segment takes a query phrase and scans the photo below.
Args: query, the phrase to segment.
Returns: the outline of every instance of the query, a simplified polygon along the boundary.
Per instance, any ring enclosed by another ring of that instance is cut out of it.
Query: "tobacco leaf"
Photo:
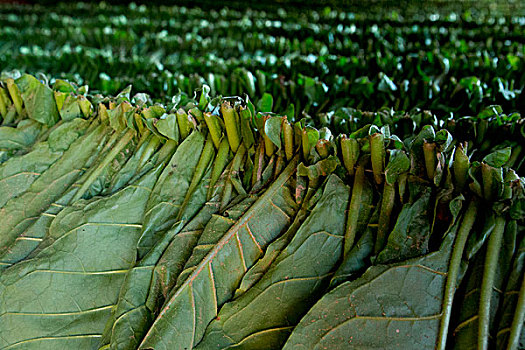
[[[428,242],[430,235],[430,228],[431,224],[429,219],[430,201],[430,191],[426,189],[414,203],[404,205],[399,215],[392,231],[389,235],[386,247],[379,253],[376,263],[382,264],[392,262],[403,260],[418,256],[428,252]]]
[[[16,157],[12,157],[0,165],[0,193],[4,194],[0,197],[0,208],[3,207],[8,200],[26,191],[33,182],[46,170],[55,162],[56,162],[63,153],[62,151],[54,151],[47,142],[36,145],[33,150],[27,154]]]
[[[149,252],[162,237],[165,231],[173,225],[181,207],[198,163],[204,145],[205,139],[201,132],[196,131],[191,134],[180,144],[165,168],[149,197],[146,212],[143,221],[143,230],[138,245],[138,258],[141,259]]]
[[[162,308],[159,315],[141,343],[139,349],[153,349],[191,348],[200,341],[209,322],[217,316],[218,309],[231,298],[243,275],[264,252],[269,243],[279,236],[291,222],[297,209],[289,183],[296,169],[297,158],[294,158],[287,167],[246,212],[218,241],[195,267],[189,276],[172,291],[171,295]]]
[[[117,298],[122,283],[127,272],[134,262],[137,241],[141,232],[141,221],[146,205],[148,196],[160,172],[153,170],[137,182],[108,197],[96,198],[87,201],[81,200],[61,211],[51,224],[47,239],[52,242],[32,258],[18,263],[4,270],[0,277],[0,347],[13,349],[42,348],[89,348],[99,341],[104,325]]]
[[[279,255],[262,278],[245,293],[235,300],[224,305],[216,318],[207,328],[203,340],[195,349],[225,348],[232,347],[252,349],[279,348],[298,321],[315,301],[330,279],[333,270],[343,253],[343,243],[346,208],[350,190],[337,176],[333,175],[328,178],[323,194],[310,214],[294,235],[291,241]]]
[[[68,149],[58,161],[57,161],[36,179],[24,193],[19,196],[13,198],[6,203],[4,207],[0,209],[0,220],[3,224],[0,227],[0,253],[4,253],[15,240],[21,234],[34,222],[40,213],[45,210],[65,192],[66,192],[83,171],[82,168],[86,162],[93,154],[105,136],[107,129],[103,126],[99,126],[91,132],[83,136]]]
[[[357,280],[343,283],[322,297],[310,310],[294,330],[283,349],[301,348],[306,349],[333,349],[396,348],[413,349],[434,348],[438,334],[442,297],[446,280],[447,263],[451,250],[453,235],[449,235],[438,252],[434,252],[422,257],[393,264],[372,266]]]
[[[29,117],[30,118],[48,126],[54,125],[59,119],[59,115],[53,92],[49,87],[43,84],[31,75],[26,74],[15,81],[20,90],[26,111]]]
[[[123,349],[136,348],[150,326],[176,280],[204,228],[207,226],[214,213],[218,211],[220,202],[218,194],[204,204],[209,183],[210,173],[208,173],[192,196],[192,200],[186,208],[187,212],[195,211],[195,207],[200,208],[199,212],[185,226],[183,222],[175,223],[158,244],[128,272],[120,292],[118,303],[112,311],[111,317],[107,322],[100,345],[102,347],[106,345],[113,349]]]

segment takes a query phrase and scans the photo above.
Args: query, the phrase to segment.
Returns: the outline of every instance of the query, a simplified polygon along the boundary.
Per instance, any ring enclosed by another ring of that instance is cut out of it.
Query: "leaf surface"
[[[283,349],[366,349],[389,348],[418,349],[434,348],[438,334],[442,296],[446,280],[446,272],[451,243],[449,239],[447,243],[440,251],[418,258],[389,265],[379,265],[370,267],[361,278],[351,282],[345,282],[321,298],[295,328]]]
[[[8,201],[4,207],[0,209],[0,220],[3,224],[0,227],[0,253],[4,253],[19,235],[35,220],[37,216],[62,195],[82,172],[82,167],[99,145],[104,138],[105,132],[107,131],[105,127],[100,126],[92,132],[83,136],[69,148],[59,160],[52,165],[49,169],[39,176],[23,194]]]
[[[290,223],[297,208],[293,203],[291,191],[287,185],[296,168],[297,158],[294,158],[283,172],[250,208],[222,237],[209,251],[185,280],[173,292],[163,307],[158,317],[140,345],[138,349],[156,349],[191,348],[200,341],[207,325],[218,313],[218,308],[231,298],[243,275],[263,253],[268,244],[281,234]]]
[[[0,348],[25,349],[28,343],[34,348],[64,348],[70,344],[81,346],[91,345],[100,339],[103,327],[117,298],[121,283],[134,260],[136,246],[141,230],[140,219],[144,212],[148,196],[159,174],[158,170],[149,173],[138,182],[125,188],[111,196],[80,202],[60,212],[50,225],[48,240],[53,241],[33,258],[19,263],[3,271],[0,277]]]
[[[328,179],[322,196],[311,213],[298,230],[290,243],[281,253],[262,278],[244,294],[235,300],[224,305],[215,320],[211,322],[202,341],[195,349],[202,349],[236,347],[250,349],[279,348],[298,321],[315,301],[317,296],[330,279],[332,271],[342,255],[345,219],[345,212],[350,191],[337,176],[333,175]]]
[[[27,111],[29,118],[33,119],[43,124],[50,126],[55,124],[59,119],[59,115],[53,92],[49,87],[43,84],[34,77],[27,74],[16,80],[16,83],[20,90],[26,111]]]

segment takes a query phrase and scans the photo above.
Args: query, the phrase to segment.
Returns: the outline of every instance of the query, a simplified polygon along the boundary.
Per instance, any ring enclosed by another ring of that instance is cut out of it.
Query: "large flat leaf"
[[[212,249],[228,231],[253,204],[257,198],[256,196],[250,196],[245,198],[239,203],[226,210],[222,215],[218,214],[215,214],[211,217],[192,252],[178,278],[175,287],[175,292],[198,267],[200,263]]]
[[[93,154],[105,136],[107,130],[104,126],[100,126],[91,132],[83,136],[68,149],[61,158],[35,180],[31,185],[28,190],[21,195],[8,201],[4,207],[0,209],[0,221],[2,224],[0,227],[0,254],[5,252],[14,241],[36,218],[41,212],[45,210],[64,193],[80,174],[85,163]]]
[[[201,132],[195,131],[182,142],[162,173],[149,198],[145,215],[143,221],[143,227],[138,249],[138,257],[142,258],[150,251],[161,238],[165,231],[173,225],[181,207],[189,187],[203,148],[205,139]]]
[[[48,141],[36,144],[31,152],[21,156],[11,158],[0,165],[0,191],[3,195],[0,198],[0,208],[3,207],[8,200],[19,195],[27,190],[32,183],[37,179],[39,175],[49,168],[69,147],[83,132],[88,123],[81,119],[75,119],[74,121],[62,125],[51,133]]]
[[[306,202],[303,202],[303,205],[296,215],[292,224],[288,227],[287,231],[269,245],[264,254],[244,275],[239,286],[235,292],[234,298],[236,298],[244,293],[262,278],[280,254],[288,245],[293,238],[304,221],[319,199],[319,195],[314,194],[312,198]],[[320,189],[318,191],[322,193]]]
[[[191,348],[200,341],[207,325],[218,313],[218,308],[231,298],[243,275],[263,253],[268,244],[281,234],[290,223],[297,207],[293,201],[291,190],[288,183],[295,171],[296,159],[295,157],[283,172],[250,208],[222,237],[209,251],[193,270],[183,283],[179,285],[165,304],[156,320],[140,345],[140,349],[175,349]]]
[[[53,92],[49,87],[43,84],[34,77],[27,74],[16,80],[16,83],[20,90],[26,111],[29,117],[43,124],[50,125],[54,125],[59,119],[59,115]]]
[[[66,189],[64,193],[50,204],[40,213],[26,222],[27,226],[21,235],[19,235],[10,247],[0,255],[0,269],[5,268],[21,260],[34,257],[41,250],[46,248],[53,241],[48,239],[48,230],[54,218],[65,208],[69,205],[80,187],[84,183],[91,173],[98,165],[101,158],[104,158],[107,152],[112,146],[112,142],[101,142],[92,150],[91,154],[87,159],[81,172],[82,176],[77,176],[72,184]],[[64,139],[73,136],[63,132],[59,132],[57,136],[62,141],[52,141],[54,133],[53,131],[49,138],[49,143],[53,148],[58,149],[65,147],[67,143]],[[104,172],[100,175],[104,176]]]
[[[219,210],[220,200],[218,195],[206,202],[210,174],[209,171],[191,198],[191,201],[185,210],[185,216],[190,217],[189,213],[201,209],[190,222],[184,226],[182,222],[176,223],[153,249],[128,272],[120,292],[118,303],[112,311],[111,316],[106,325],[100,346],[108,345],[111,349],[125,349],[136,348],[153,321],[156,313],[162,304],[195,245],[200,234],[214,213]]]
[[[50,226],[48,239],[53,242],[31,259],[18,263],[3,271],[0,277],[0,347],[13,349],[42,348],[87,348],[100,339],[104,325],[117,298],[124,277],[134,261],[136,246],[141,230],[141,221],[149,194],[160,172],[156,170],[149,173],[138,182],[125,188],[111,196],[80,202],[60,212]]]
[[[17,150],[24,149],[28,147],[34,143],[38,135],[41,130],[41,125],[36,122],[32,120],[23,120],[18,124],[16,128],[12,127],[4,126],[0,127],[0,149],[5,150]]]
[[[394,264],[372,266],[360,278],[351,282],[345,282],[321,298],[311,309],[294,330],[283,349],[387,349],[391,348],[408,349],[431,349],[435,347],[438,334],[443,292],[446,280],[446,271],[453,238],[450,234],[439,251],[422,257]]]
[[[319,293],[327,284],[333,270],[343,253],[343,241],[346,209],[350,191],[337,176],[332,175],[328,180],[321,198],[295,235],[290,243],[282,252],[259,282],[238,298],[222,307],[216,319],[211,322],[202,341],[195,349],[239,347],[250,349],[280,348],[293,327],[315,301]]]

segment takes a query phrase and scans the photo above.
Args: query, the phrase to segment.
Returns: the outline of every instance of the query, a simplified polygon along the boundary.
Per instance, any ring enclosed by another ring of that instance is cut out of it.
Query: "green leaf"
[[[356,244],[355,244],[336,270],[330,282],[330,288],[335,287],[343,282],[350,279],[354,275],[369,265],[369,256],[373,253],[374,247],[374,238],[376,237],[377,229],[377,225],[379,214],[379,206],[377,206],[364,232]]]
[[[410,145],[410,149],[413,151],[418,152],[422,152],[422,147],[425,141],[429,142],[434,141],[435,137],[435,133],[434,128],[430,125],[425,125],[413,140]]]
[[[54,151],[64,151],[68,149],[79,137],[79,136],[83,135],[86,129],[89,125],[89,122],[83,119],[75,119],[65,123],[63,123],[55,128],[49,135],[48,140],[49,147]]]
[[[34,77],[27,74],[16,80],[16,83],[20,90],[26,111],[29,117],[30,118],[48,126],[54,125],[58,121],[59,117],[57,108],[53,92],[50,88],[43,84]]]
[[[154,349],[191,348],[202,339],[206,325],[218,314],[218,308],[230,299],[243,275],[263,253],[263,249],[280,234],[290,223],[296,208],[292,206],[292,195],[285,186],[295,171],[296,157],[264,193],[220,239],[194,268],[190,275],[172,291],[171,297],[165,303],[160,314],[141,343],[139,349],[156,348]]]
[[[124,189],[111,196],[78,202],[64,210],[53,220],[47,239],[52,242],[31,259],[17,264],[2,272],[0,276],[0,292],[2,299],[0,306],[1,323],[0,332],[0,347],[32,345],[36,348],[63,348],[71,346],[82,348],[92,347],[99,339],[105,323],[117,298],[121,284],[134,259],[137,240],[140,235],[141,221],[149,194],[159,173],[153,171],[135,184]]]
[[[390,348],[394,343],[401,348],[411,349],[416,348],[420,349],[435,348],[441,311],[442,295],[444,289],[448,259],[452,243],[449,238],[443,245],[440,251],[415,259],[389,265],[381,265],[370,267],[361,278],[351,282],[345,282],[322,297],[309,311],[293,331],[283,349],[287,350],[295,348],[310,349],[379,348]]]
[[[307,125],[303,132],[302,139],[303,155],[307,160],[311,151],[315,146],[319,140],[320,135],[318,130],[312,127],[308,126]]]
[[[80,186],[87,181],[87,179],[95,168],[97,163],[100,159],[105,157],[107,151],[113,146],[112,142],[99,144],[84,165],[88,170],[77,178],[73,184],[42,212],[24,223],[29,225],[22,234],[15,241],[1,256],[0,260],[6,264],[0,264],[0,268],[7,267],[24,259],[33,257],[40,251],[46,248],[53,241],[45,238],[48,234],[49,227],[57,215],[72,202],[73,197],[77,194]],[[29,239],[22,238],[29,237]]]
[[[179,142],[179,130],[178,126],[177,117],[175,114],[163,114],[157,122],[156,127],[159,133],[165,136],[170,139]]]
[[[75,87],[69,82],[65,80],[59,79],[57,79],[54,84],[53,86],[53,90],[58,91],[65,93],[75,93],[76,91]]]
[[[430,191],[428,190],[421,194],[420,198],[416,200],[413,204],[405,204],[400,212],[394,227],[388,238],[387,246],[379,253],[376,263],[384,263],[397,261],[415,257],[424,254],[428,252],[428,243],[430,236],[430,223],[429,219],[430,201]]]
[[[489,154],[483,158],[483,162],[491,166],[496,168],[504,166],[504,165],[510,158],[512,150],[511,147],[507,147],[493,152]]]
[[[11,199],[0,211],[0,221],[4,224],[0,226],[0,254],[5,252],[18,236],[22,234],[26,228],[30,225],[33,219],[28,220],[28,218],[33,218],[45,210],[69,188],[80,174],[85,163],[93,154],[108,130],[104,126],[100,126],[85,136],[83,136],[68,149],[61,158],[35,180],[26,192],[19,196]]]
[[[180,207],[184,200],[204,146],[204,136],[199,132],[193,132],[181,143],[160,176],[148,200],[147,207],[143,220],[143,226],[141,236],[138,245],[138,255],[139,259],[143,258],[155,245],[162,237],[167,229],[173,225],[178,215]]]
[[[291,241],[272,264],[267,272],[252,288],[235,300],[224,305],[216,318],[207,328],[203,339],[195,349],[200,349],[236,347],[257,348],[280,348],[293,327],[307,310],[330,277],[330,273],[342,255],[346,203],[349,197],[349,189],[337,176],[333,175],[327,181],[323,194],[311,213],[298,230]],[[260,316],[254,319],[254,315]],[[315,263],[304,263],[308,261]]]
[[[61,125],[50,133],[48,141],[35,145],[32,151],[22,156],[11,158],[4,163],[0,165],[0,193],[4,194],[0,199],[0,208],[2,208],[8,200],[25,192],[34,181],[45,171],[62,156],[64,151],[83,134],[88,123],[83,120],[75,119],[75,120]]]
[[[113,310],[104,330],[101,345],[109,344],[113,347],[122,348],[136,348],[153,322],[158,311],[177,279],[205,227],[211,226],[210,220],[219,208],[220,195],[216,195],[206,203],[206,194],[208,189],[210,174],[208,173],[192,196],[192,202],[186,207],[184,216],[189,217],[198,210],[197,214],[185,225],[180,222],[175,223],[166,233],[162,240],[141,260],[128,272],[122,286],[117,304]]]
[[[108,113],[110,126],[117,132],[121,132],[125,129],[127,125],[126,121],[122,107],[122,103],[115,108],[107,111]]]
[[[200,90],[201,94],[200,95],[198,107],[201,111],[204,111],[210,99],[209,92],[210,94],[210,87],[207,85],[203,85],[201,89]]]
[[[390,151],[389,161],[385,171],[385,177],[388,184],[392,185],[396,183],[400,175],[405,172],[409,170],[410,166],[410,160],[406,154],[400,150],[394,149]]]
[[[337,157],[333,156],[330,156],[327,158],[319,161],[312,165],[306,167],[302,162],[298,167],[297,174],[300,176],[307,176],[310,180],[314,180],[322,177],[327,176],[334,172],[338,165],[339,165],[339,161]]]
[[[38,135],[41,130],[41,125],[33,120],[24,120],[19,122],[16,128],[12,127],[4,126],[0,127],[0,149],[9,150],[14,150],[25,149],[32,145],[35,142]]]
[[[451,134],[445,129],[442,129],[437,132],[434,140],[440,147],[441,152],[448,152],[451,146],[452,146],[453,138]]]
[[[263,257],[258,260],[244,275],[239,286],[235,292],[234,299],[241,295],[248,290],[261,279],[271,266],[275,260],[283,250],[290,242],[310,212],[319,200],[319,195],[314,195],[311,199],[303,203],[303,205],[295,217],[294,221],[288,228],[286,232],[268,246]]]
[[[273,96],[267,93],[264,93],[260,100],[257,103],[257,111],[265,113],[268,112],[272,112],[273,104]]]
[[[345,229],[345,258],[349,254],[355,242],[358,239],[357,234],[363,232],[368,224],[373,206],[373,197],[374,193],[371,183],[365,175],[364,170],[364,165],[360,164],[357,168],[354,178],[350,203],[348,210],[347,221]]]
[[[76,97],[72,95],[68,95],[61,104],[59,112],[60,113],[60,117],[64,120],[70,120],[79,117],[83,116],[83,114],[77,99]]]
[[[281,147],[281,142],[282,124],[283,120],[282,117],[271,117],[266,120],[264,127],[264,130],[265,134],[270,140],[274,144],[280,149]]]
[[[117,103],[128,102],[130,101],[130,96],[132,87],[133,86],[129,85],[128,86],[118,93],[115,99],[116,99]]]

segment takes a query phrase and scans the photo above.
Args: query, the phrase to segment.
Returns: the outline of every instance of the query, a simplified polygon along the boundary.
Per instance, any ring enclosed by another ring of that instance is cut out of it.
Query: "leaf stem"
[[[346,257],[350,251],[354,243],[356,237],[357,229],[357,223],[359,218],[360,210],[359,211],[360,206],[361,196],[362,196],[365,178],[365,172],[364,165],[360,164],[356,170],[348,213],[345,233],[344,244],[344,257]]]
[[[169,139],[168,139],[161,148],[158,153],[158,156],[156,164],[159,164],[164,162],[167,158],[171,156],[173,152],[177,147],[177,142],[173,140]]]
[[[7,102],[9,101],[5,101],[4,97],[4,93],[3,88],[0,87],[0,114],[2,118],[5,118],[7,114]]]
[[[21,98],[20,92],[13,79],[9,77],[6,81],[7,88],[13,102],[18,115],[19,117],[23,116],[23,112],[22,105],[23,102]]]
[[[219,148],[221,140],[222,135],[222,131],[220,126],[218,120],[217,116],[213,115],[210,113],[204,113],[204,119],[208,128],[209,129],[212,140],[216,148]]]
[[[246,149],[242,143],[238,150],[238,151],[235,155],[231,165],[230,169],[221,201],[221,205],[220,207],[223,211],[229,203],[231,198],[233,187],[232,177],[236,176],[239,170],[242,163],[242,158],[243,160]]]
[[[353,176],[355,171],[354,168],[359,156],[359,145],[356,139],[344,137],[341,140],[341,146],[343,161],[343,163],[350,176]]]
[[[137,148],[138,149],[143,146],[144,150],[141,155],[137,166],[137,169],[142,169],[143,167],[148,161],[155,152],[160,144],[161,140],[160,138],[155,135],[154,134],[150,135],[146,132],[145,134],[148,134],[149,138],[149,139],[145,145],[141,145],[139,141]]]
[[[429,179],[429,180],[433,181],[435,173],[436,165],[436,151],[435,153],[436,144],[432,142],[424,142],[423,146],[423,150],[427,175]]]
[[[176,117],[180,132],[181,135],[181,139],[185,139],[189,134],[191,130],[191,123],[189,119],[188,118],[188,114],[181,108],[179,108],[176,113]]]
[[[488,343],[490,332],[489,326],[491,301],[494,283],[502,241],[506,221],[503,216],[497,216],[495,222],[495,226],[493,231],[490,236],[488,243],[482,282],[480,293],[480,304],[478,330],[478,350],[486,350],[488,347]]]
[[[327,158],[329,154],[329,148],[330,142],[327,140],[319,140],[317,144],[315,146],[318,153],[321,157],[323,159]]]
[[[252,188],[257,182],[261,181],[264,162],[264,143],[260,141],[258,150],[256,152],[255,157],[254,168],[252,176]]]
[[[220,144],[218,150],[217,155],[214,161],[214,165],[212,171],[209,188],[207,196],[208,201],[212,197],[214,190],[215,185],[219,179],[225,168],[228,162],[229,158],[229,150],[230,150],[228,141],[225,139],[223,139]]]
[[[240,117],[241,129],[242,141],[245,145],[247,149],[251,148],[255,141],[254,136],[252,131],[251,120],[252,116],[250,110],[245,107],[240,107]]]
[[[469,205],[463,219],[453,246],[444,294],[442,310],[442,316],[440,322],[440,328],[439,332],[437,350],[445,350],[453,302],[458,277],[463,254],[466,243],[475,221],[478,206],[476,201],[472,200]]]
[[[293,156],[294,151],[293,148],[294,144],[293,143],[294,134],[293,133],[293,129],[289,122],[286,119],[283,124],[283,132],[284,146],[286,158],[289,161]]]
[[[176,220],[177,222],[181,219],[185,209],[198,184],[200,183],[210,162],[213,158],[215,153],[213,143],[209,135],[203,150],[201,154],[189,187],[186,194],[180,210]]]
[[[524,321],[525,317],[525,279],[522,275],[522,281],[517,302],[511,327],[510,334],[508,342],[507,350],[514,350],[518,349],[520,342],[520,338],[522,331]]]
[[[235,112],[227,100],[221,104],[221,112],[224,119],[225,126],[226,130],[226,134],[231,148],[234,153],[236,152],[240,144],[240,138],[238,130],[238,121],[235,115]]]
[[[202,123],[204,120],[203,112],[197,107],[194,107],[190,109],[189,112],[191,116],[195,117],[199,124],[203,124]]]
[[[262,131],[263,135],[264,142],[266,155],[269,157],[270,157],[274,154],[275,150],[275,146],[274,144],[267,135],[264,131]],[[268,119],[266,119],[265,122],[266,123]]]
[[[384,139],[384,135],[381,133],[376,133],[370,136],[370,146],[372,166],[373,173],[376,184],[380,184],[383,182],[382,175],[384,168],[385,154]]]
[[[494,168],[487,164],[483,163],[481,163],[481,169],[483,184],[483,194],[486,200],[491,201],[493,197],[493,185],[494,179],[493,174],[494,176],[492,169],[495,169]]]
[[[388,229],[389,229],[391,214],[394,206],[395,200],[395,184],[390,184],[385,182],[383,190],[383,194],[382,199],[380,213],[378,221],[378,227],[376,240],[375,247],[375,254],[379,253],[383,247],[385,243]]]
[[[457,188],[458,186],[458,191],[462,191],[468,178],[469,160],[464,147],[460,144],[455,151],[453,165],[454,172],[454,176],[456,183]]]

